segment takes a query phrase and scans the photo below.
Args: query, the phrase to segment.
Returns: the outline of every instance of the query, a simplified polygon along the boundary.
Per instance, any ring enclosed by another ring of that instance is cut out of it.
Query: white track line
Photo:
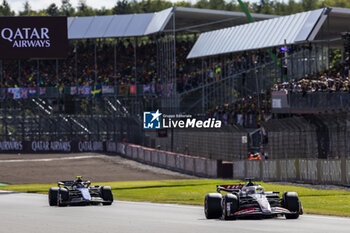
[[[4,160],[0,160],[0,163],[6,163],[23,162],[46,162],[62,160],[70,160],[85,159],[102,157],[99,155],[96,155],[92,156],[80,156],[70,157],[52,158],[34,159],[18,159]]]

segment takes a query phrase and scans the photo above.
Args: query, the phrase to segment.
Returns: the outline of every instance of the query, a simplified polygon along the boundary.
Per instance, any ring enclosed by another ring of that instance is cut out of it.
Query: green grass
[[[217,191],[215,185],[220,184],[230,184],[239,183],[239,181],[218,180],[210,179],[192,179],[190,180],[170,180],[148,181],[132,181],[114,182],[96,183],[93,185],[108,185],[112,187],[113,193],[117,200],[138,201],[145,201],[163,203],[190,204],[191,205],[203,205],[205,193]],[[305,213],[344,216],[350,217],[350,192],[343,190],[319,190],[297,186],[277,185],[260,182],[258,182],[264,186],[266,191],[294,191],[298,193],[302,203]],[[12,185],[2,186],[1,189],[12,190],[21,192],[38,193],[47,193],[49,188],[57,184],[25,184],[23,185]]]

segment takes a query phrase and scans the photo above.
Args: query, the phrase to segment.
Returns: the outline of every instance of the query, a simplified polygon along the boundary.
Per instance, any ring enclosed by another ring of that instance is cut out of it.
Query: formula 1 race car
[[[252,183],[251,179],[247,179],[250,180],[244,185],[240,184],[236,185],[217,185],[217,193],[208,193],[205,197],[205,215],[207,219],[221,218],[225,220],[233,220],[242,217],[271,217],[284,216],[288,219],[297,219],[303,212],[301,203],[296,192],[284,192],[281,199],[278,192],[265,192],[263,187],[261,185]],[[228,192],[222,197],[221,191]]]
[[[97,204],[101,203],[104,205],[111,205],[113,201],[113,195],[109,186],[90,186],[91,182],[89,181],[82,181],[81,176],[77,176],[77,179],[74,181],[58,181],[58,187],[52,187],[49,189],[49,193],[48,197],[50,206],[56,206],[79,205]]]

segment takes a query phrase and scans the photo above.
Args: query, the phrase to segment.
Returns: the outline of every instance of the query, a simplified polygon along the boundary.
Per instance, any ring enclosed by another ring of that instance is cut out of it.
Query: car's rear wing
[[[75,181],[59,181],[57,182],[58,186],[58,187],[65,186],[71,186],[75,184]],[[89,187],[91,183],[89,180],[85,180],[87,181],[84,181],[81,183],[87,187]]]
[[[236,191],[237,192],[242,189],[244,185],[243,184],[239,184],[237,185],[219,185],[215,186],[217,187],[217,192],[224,191],[228,192],[232,192]]]
[[[72,186],[74,183],[74,181],[58,181],[57,183],[59,187],[62,186]]]

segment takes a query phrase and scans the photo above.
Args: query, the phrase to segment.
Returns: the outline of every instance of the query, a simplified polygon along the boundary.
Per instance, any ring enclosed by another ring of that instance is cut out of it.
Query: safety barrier
[[[280,159],[278,160],[252,161],[247,160],[235,161],[233,163],[233,179],[241,179],[247,177],[254,178],[258,180],[271,181],[281,181],[302,182],[311,183],[334,184],[349,184],[350,180],[350,159],[330,159],[326,160],[320,159]]]
[[[193,175],[208,177],[218,177],[218,165],[221,161],[214,160],[195,156],[191,156],[178,153],[171,152],[160,150],[144,147],[138,145],[130,144],[117,143],[117,152],[122,155],[128,158],[142,162],[161,167]]]
[[[295,159],[278,159],[257,161],[247,160],[237,160],[232,162],[231,168],[233,179],[243,179],[249,177],[259,180],[270,181],[283,181],[330,184],[348,184],[350,181],[350,159]],[[116,147],[118,152],[126,157],[146,163],[189,174],[208,177],[220,177],[223,173],[222,169],[229,166],[224,166],[222,161],[200,157],[187,155],[144,147],[132,144],[127,144],[117,143]]]

